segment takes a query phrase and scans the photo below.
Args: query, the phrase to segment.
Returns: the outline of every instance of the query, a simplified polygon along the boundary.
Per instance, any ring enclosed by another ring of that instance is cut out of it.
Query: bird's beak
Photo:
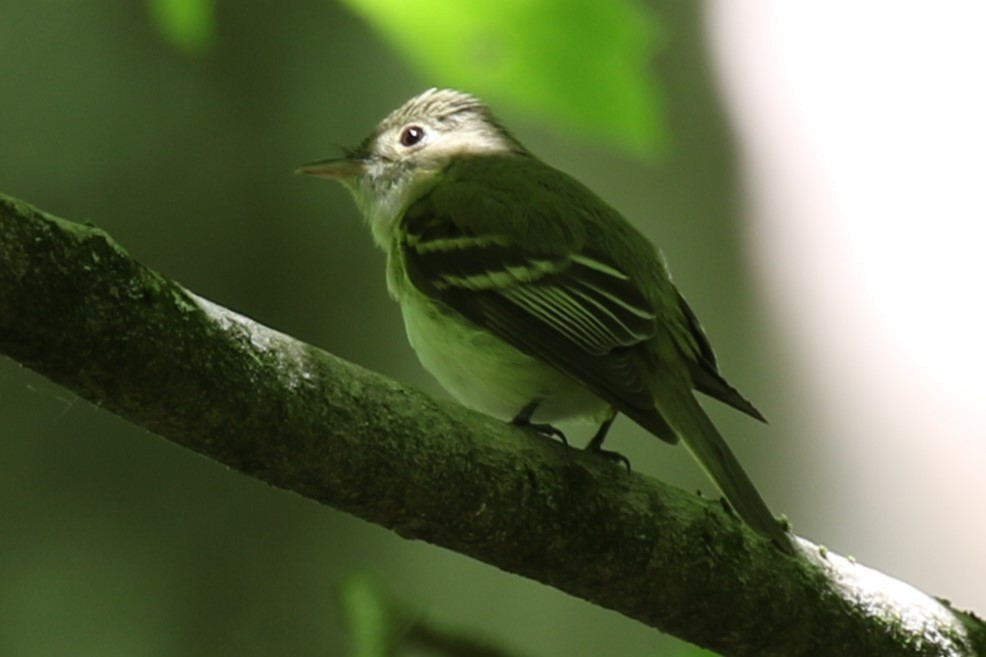
[[[296,169],[295,173],[315,176],[347,183],[364,173],[364,163],[359,158],[343,157],[318,161],[305,164]]]

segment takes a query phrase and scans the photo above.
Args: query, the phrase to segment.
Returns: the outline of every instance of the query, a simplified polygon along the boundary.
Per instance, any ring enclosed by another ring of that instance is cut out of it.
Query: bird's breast
[[[458,313],[415,289],[409,282],[397,286],[397,297],[401,307],[408,338],[421,363],[457,401],[482,412],[506,420],[512,419],[532,401],[539,400],[541,404],[534,418],[538,421],[550,422],[585,416],[596,421],[606,414],[608,405],[570,377],[515,348],[489,331],[475,324]]]

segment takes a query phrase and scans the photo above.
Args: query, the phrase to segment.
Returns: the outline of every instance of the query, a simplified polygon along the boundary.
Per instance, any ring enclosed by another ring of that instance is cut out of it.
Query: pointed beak
[[[365,168],[362,160],[350,157],[343,157],[318,161],[305,164],[295,169],[295,173],[308,175],[335,180],[345,183],[351,182],[355,178],[363,174]]]

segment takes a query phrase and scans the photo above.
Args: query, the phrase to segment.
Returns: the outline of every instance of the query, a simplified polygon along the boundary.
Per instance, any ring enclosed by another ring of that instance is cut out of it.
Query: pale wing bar
[[[499,236],[460,236],[423,239],[423,235],[410,235],[407,243],[424,270],[428,272],[431,285],[438,291],[452,289],[487,290],[498,294],[546,324],[590,354],[602,356],[615,348],[632,346],[653,336],[656,326],[656,316],[631,280],[614,266],[590,255],[553,256],[526,253]]]

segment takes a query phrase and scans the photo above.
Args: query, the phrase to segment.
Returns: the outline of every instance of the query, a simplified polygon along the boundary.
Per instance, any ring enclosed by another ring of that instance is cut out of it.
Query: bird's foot
[[[595,446],[593,446],[591,442],[584,450],[592,453],[612,462],[623,464],[626,468],[627,472],[631,473],[631,467],[629,459],[621,453],[611,450],[605,450]]]
[[[586,451],[596,454],[612,462],[621,463],[626,467],[628,474],[631,470],[629,459],[617,451],[606,450],[602,449],[602,445],[617,414],[616,408],[611,408],[606,417],[597,431],[585,448]]]
[[[569,446],[567,438],[561,430],[548,423],[537,423],[530,421],[540,402],[535,400],[523,408],[510,422],[511,425],[532,429],[545,436],[551,438],[558,438],[564,445]]]
[[[569,445],[567,438],[561,430],[548,423],[528,423],[510,422],[516,426],[529,428],[549,438],[558,438],[565,446]]]

